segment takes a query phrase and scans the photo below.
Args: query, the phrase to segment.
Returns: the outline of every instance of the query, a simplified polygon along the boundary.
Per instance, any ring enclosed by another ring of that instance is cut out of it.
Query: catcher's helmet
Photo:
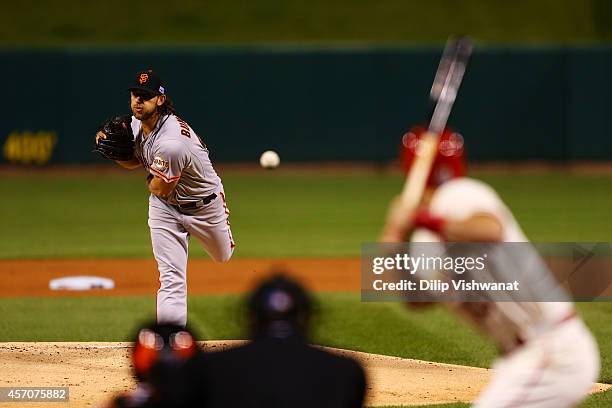
[[[199,350],[192,334],[189,330],[182,327],[168,324],[152,324],[139,329],[135,338],[132,359],[135,376],[141,381],[157,382],[177,371],[187,360],[195,355]]]
[[[427,181],[427,185],[431,187],[436,187],[452,178],[461,177],[466,176],[466,163],[464,153],[464,141],[463,136],[447,127],[440,136],[437,155],[434,160],[433,166]],[[417,153],[419,142],[427,128],[420,125],[412,128],[404,134],[402,139],[401,156],[402,165],[405,171],[408,172]]]
[[[312,309],[312,302],[309,296],[302,286],[292,279],[277,273],[271,278],[262,282],[249,297],[247,305],[254,335],[262,335],[268,337],[283,338],[296,334],[305,336]]]

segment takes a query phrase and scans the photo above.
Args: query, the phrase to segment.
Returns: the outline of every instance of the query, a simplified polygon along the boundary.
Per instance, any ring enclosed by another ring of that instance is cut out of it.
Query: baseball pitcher
[[[528,407],[533,408],[574,408],[588,393],[599,372],[599,353],[592,335],[575,312],[571,302],[522,302],[509,300],[505,302],[460,303],[447,305],[455,312],[472,323],[496,342],[502,354],[495,364],[492,380],[473,406],[480,408]],[[401,242],[409,235],[412,242],[528,242],[526,237],[513,215],[494,190],[483,182],[465,177],[464,141],[460,134],[447,129],[440,135],[438,149],[421,203],[414,213],[406,212],[401,200],[397,199],[392,203],[381,239],[384,242]],[[425,128],[413,128],[404,136],[402,155],[407,171],[413,161]]]
[[[228,209],[222,183],[211,163],[207,147],[189,125],[177,115],[159,76],[152,70],[138,72],[129,92],[132,116],[117,117],[104,124],[96,136],[96,151],[127,169],[144,168],[147,172],[147,185],[150,192],[148,218],[153,252],[158,265],[160,286],[157,295],[157,322],[185,326],[187,319],[187,287],[186,280],[189,236],[193,235],[199,239],[207,252],[214,261],[225,262],[231,258],[235,245],[230,227]]]

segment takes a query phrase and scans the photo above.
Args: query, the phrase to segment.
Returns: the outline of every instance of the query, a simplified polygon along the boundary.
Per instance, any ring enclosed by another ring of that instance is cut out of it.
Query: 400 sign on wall
[[[54,148],[57,142],[57,133],[49,131],[40,131],[36,132],[24,131],[23,132],[13,131],[8,136],[3,147],[3,153],[4,159],[8,162],[18,164],[29,164],[42,165],[47,163],[51,159]]]

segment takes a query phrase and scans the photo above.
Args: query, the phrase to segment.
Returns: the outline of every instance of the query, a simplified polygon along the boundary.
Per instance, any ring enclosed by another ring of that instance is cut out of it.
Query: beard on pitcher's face
[[[136,96],[133,91],[131,94],[131,104],[130,104],[133,115],[137,119],[142,121],[150,118],[157,112],[158,102],[159,96],[156,96],[136,94]]]

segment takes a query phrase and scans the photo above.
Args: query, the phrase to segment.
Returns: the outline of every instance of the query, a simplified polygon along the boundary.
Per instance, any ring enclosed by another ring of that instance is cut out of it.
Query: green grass
[[[235,1],[208,1],[204,4],[195,0],[189,0],[173,3],[159,0],[123,2],[116,0],[101,2],[65,0],[46,2],[27,0],[23,2],[4,2],[0,32],[0,46],[110,45],[136,44],[153,45],[251,44],[258,43],[424,43],[441,42],[451,33],[469,33],[482,42],[505,43],[566,43],[610,40],[612,33],[607,24],[610,13],[608,4],[601,0],[518,0],[511,2],[480,0],[441,0],[419,1],[389,0],[382,2],[370,0],[344,0],[331,2],[322,0],[288,0],[284,1],[262,0],[247,2]],[[136,21],[151,22],[142,25]]]
[[[333,173],[292,175],[280,172],[245,174],[231,172],[223,176],[231,212],[232,228],[237,242],[236,257],[294,257],[359,256],[361,243],[375,241],[381,227],[389,199],[400,190],[402,181],[399,175],[382,173],[337,175]],[[76,176],[65,178],[38,176],[6,177],[1,182],[6,199],[0,201],[0,212],[3,232],[0,236],[0,258],[125,257],[152,257],[147,224],[147,198],[142,173],[123,176]],[[612,219],[609,215],[609,204],[612,200],[612,176],[582,176],[556,173],[528,175],[477,175],[493,185],[510,207],[530,238],[535,241],[612,241]],[[195,243],[191,247],[191,257],[205,256],[203,249]]]
[[[381,173],[345,175],[330,173],[291,175],[281,172],[242,174],[229,171],[223,178],[232,211],[232,227],[239,244],[236,257],[324,256],[358,256],[361,243],[376,240],[388,200],[401,189],[402,178],[398,175]],[[4,177],[2,185],[6,199],[0,202],[1,225],[0,258],[93,257],[151,257],[151,252],[146,222],[147,198],[141,174],[121,176],[107,175],[97,177],[85,175],[64,178],[41,176]],[[421,313],[406,313],[400,305],[392,303],[361,303],[355,294],[323,294],[318,296],[321,307],[313,337],[315,343],[369,352],[487,368],[495,357],[494,347],[441,308]],[[559,173],[554,174],[504,175],[480,173],[479,177],[493,185],[512,210],[531,239],[537,241],[611,241],[612,219],[609,215],[609,204],[612,200],[612,176],[582,176]],[[154,315],[154,294],[146,297],[38,298],[0,298],[0,341],[129,341],[136,326]],[[190,322],[202,339],[245,338],[240,296],[208,296],[189,298]],[[601,382],[612,382],[612,328],[608,323],[612,317],[612,303],[584,303],[577,307],[598,340],[602,356]],[[581,408],[612,406],[612,391],[589,397]],[[199,245],[192,245],[191,256],[205,256]],[[466,407],[464,403],[436,407]]]
[[[374,353],[471,366],[489,367],[496,354],[493,346],[442,308],[409,314],[397,303],[361,303],[357,294],[318,294],[317,298],[318,310],[314,326],[313,343]],[[32,298],[0,298],[0,314],[4,316],[0,323],[0,341],[131,341],[136,326],[153,317],[154,299],[149,297]],[[246,338],[241,296],[194,296],[189,299],[189,322],[200,339],[233,339]],[[612,314],[612,304],[608,303],[577,304],[580,313],[597,338],[602,356],[602,368],[599,381],[612,382],[612,328],[609,324]],[[582,407],[603,407],[612,403],[612,391],[591,397]],[[437,407],[465,407],[465,403],[436,406]]]
[[[612,406],[612,390],[608,390],[608,391],[594,395],[589,396],[584,403],[580,404],[580,408],[603,408]]]

